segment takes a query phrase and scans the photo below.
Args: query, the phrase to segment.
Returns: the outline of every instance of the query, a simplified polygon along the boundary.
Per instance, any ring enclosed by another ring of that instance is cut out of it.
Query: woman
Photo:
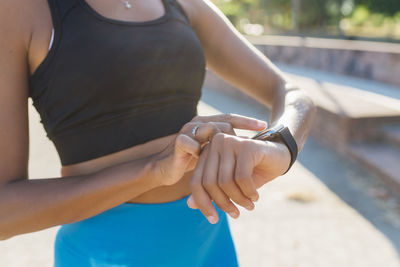
[[[258,197],[256,189],[268,181],[284,173],[294,161],[293,149],[284,142],[252,140],[234,136],[233,127],[259,131],[267,127],[264,122],[236,115],[196,116],[196,106],[200,96],[206,66],[219,74],[225,79],[261,101],[272,109],[272,121],[286,126],[293,135],[298,149],[302,148],[309,130],[314,110],[312,102],[298,88],[292,87],[277,69],[236,31],[223,14],[210,1],[178,0],[6,0],[0,2],[0,121],[3,129],[0,133],[1,158],[0,165],[0,239],[61,225],[55,244],[55,266],[237,266],[237,261],[226,218],[225,211],[235,218],[239,216],[236,204],[252,210]],[[61,176],[65,178],[27,180],[28,132],[27,97],[31,97],[49,137],[55,145],[62,163]]]

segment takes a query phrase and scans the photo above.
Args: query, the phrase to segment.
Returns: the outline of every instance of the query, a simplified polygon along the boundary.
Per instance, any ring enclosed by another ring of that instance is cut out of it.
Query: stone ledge
[[[380,143],[358,144],[353,144],[349,146],[348,153],[351,157],[362,163],[367,169],[377,174],[388,184],[395,190],[400,194],[400,167],[399,163],[400,155],[400,151],[389,144],[384,142],[378,142]]]
[[[347,50],[369,52],[387,53],[400,54],[400,44],[394,43],[377,42],[369,41],[346,40],[340,39],[318,38],[309,37],[287,36],[253,36],[248,35],[244,36],[254,45],[288,46],[295,47],[319,48],[324,49]]]
[[[387,124],[400,123],[400,100],[391,99],[375,94],[344,86],[319,82],[312,79],[291,74],[286,74],[307,92],[308,92],[318,107],[318,111],[311,134],[323,143],[331,147],[340,152],[345,153],[348,143],[352,141],[359,141],[376,138],[380,133],[380,126]],[[211,71],[207,71],[205,86],[210,89],[217,90],[241,99],[244,101],[254,101],[254,99],[227,83]]]
[[[382,128],[382,133],[388,141],[389,141],[400,149],[400,126],[398,125],[388,125]]]
[[[259,37],[251,36],[245,36],[247,39],[272,60],[276,62],[328,71],[334,73],[343,74],[391,84],[400,86],[400,76],[395,74],[400,73],[400,44],[360,41],[356,41],[316,38],[310,38],[279,36],[263,36]]]

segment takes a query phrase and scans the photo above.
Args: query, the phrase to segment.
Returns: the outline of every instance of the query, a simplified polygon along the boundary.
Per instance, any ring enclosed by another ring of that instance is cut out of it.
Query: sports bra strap
[[[67,13],[77,5],[77,0],[47,0],[50,2],[55,2],[57,10],[58,13],[61,20],[62,21],[65,17]]]
[[[77,3],[77,0],[47,0],[48,2],[51,13],[54,28],[57,30],[61,25],[63,20],[69,11],[74,8]]]
[[[177,0],[165,0],[168,2],[178,10],[183,16],[186,21],[186,22],[190,24],[190,22],[187,14],[181,5]]]

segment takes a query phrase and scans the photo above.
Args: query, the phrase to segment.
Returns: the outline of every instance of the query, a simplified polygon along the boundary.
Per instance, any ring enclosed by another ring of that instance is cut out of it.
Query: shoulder
[[[219,9],[209,0],[176,0],[182,7],[188,16],[190,21],[191,25],[196,25],[201,23],[210,13],[219,12]]]
[[[36,13],[40,8],[42,6],[48,2],[45,0],[0,0],[0,20],[3,22],[10,22],[19,23],[24,21],[26,22],[22,24],[29,24]],[[6,26],[12,26],[11,24]],[[24,25],[19,25],[22,26]]]
[[[29,42],[30,38],[36,24],[38,20],[40,9],[43,9],[44,4],[46,4],[46,0],[0,0],[0,34],[3,43],[17,42],[26,46],[26,49]]]

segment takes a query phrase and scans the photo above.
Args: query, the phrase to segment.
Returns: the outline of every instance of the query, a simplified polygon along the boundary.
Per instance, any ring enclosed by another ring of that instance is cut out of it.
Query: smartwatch
[[[266,141],[280,141],[284,143],[287,147],[291,155],[291,159],[289,167],[284,174],[286,174],[289,170],[296,160],[298,152],[298,147],[296,142],[288,127],[285,126],[281,124],[278,124],[262,131],[253,136],[252,139]]]

